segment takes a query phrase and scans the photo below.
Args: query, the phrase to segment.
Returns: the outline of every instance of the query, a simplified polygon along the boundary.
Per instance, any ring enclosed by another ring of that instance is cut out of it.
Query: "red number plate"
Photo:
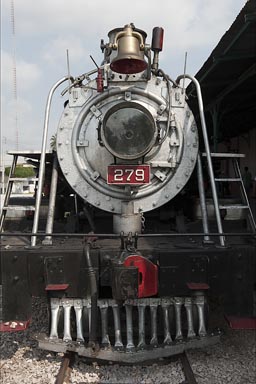
[[[107,180],[108,184],[126,184],[135,185],[148,184],[150,181],[150,165],[108,165],[108,171]]]

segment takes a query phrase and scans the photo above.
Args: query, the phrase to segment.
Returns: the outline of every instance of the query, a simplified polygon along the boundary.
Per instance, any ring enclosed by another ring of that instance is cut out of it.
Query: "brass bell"
[[[126,25],[123,31],[118,32],[115,37],[113,45],[113,49],[117,49],[118,52],[116,57],[111,61],[110,67],[114,72],[125,74],[131,74],[138,73],[143,71],[147,68],[147,64],[144,58],[144,49],[145,47],[142,35],[138,32],[133,30],[132,25]]]

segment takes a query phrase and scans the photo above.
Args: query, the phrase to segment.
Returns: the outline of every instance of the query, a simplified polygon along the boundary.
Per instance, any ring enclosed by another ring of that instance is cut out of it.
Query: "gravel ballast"
[[[5,333],[1,334],[0,359],[0,384],[14,384],[18,383],[31,384],[54,384],[62,359],[62,355],[38,349],[34,337],[35,333],[48,331],[47,321],[46,304],[40,300],[33,303],[33,321],[29,329],[24,332]],[[201,350],[188,351],[188,356],[198,384],[254,384],[256,380],[256,332],[252,330],[231,330],[221,316],[219,322],[224,332],[221,343]],[[181,383],[184,378],[180,362],[174,359],[168,364],[156,363],[151,365],[129,366],[123,366],[115,364],[103,365],[95,363],[89,364],[82,358],[76,358],[71,375],[71,383],[81,384],[86,383],[114,383],[118,384],[143,383]]]

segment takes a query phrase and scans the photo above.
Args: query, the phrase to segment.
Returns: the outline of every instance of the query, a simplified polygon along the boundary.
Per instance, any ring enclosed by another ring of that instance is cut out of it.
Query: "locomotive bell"
[[[116,57],[111,61],[110,67],[114,72],[125,74],[131,74],[138,73],[143,71],[147,68],[147,64],[144,58],[144,49],[145,47],[142,35],[138,32],[134,30],[131,24],[125,26],[123,31],[118,32],[115,37],[113,45],[113,49],[117,49],[118,53]]]

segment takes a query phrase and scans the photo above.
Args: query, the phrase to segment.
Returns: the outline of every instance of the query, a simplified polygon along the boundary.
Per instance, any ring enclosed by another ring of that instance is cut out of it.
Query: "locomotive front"
[[[198,135],[193,116],[186,102],[184,89],[172,85],[170,79],[158,67],[158,55],[162,48],[163,28],[155,28],[151,46],[146,44],[146,33],[129,24],[122,28],[109,31],[109,43],[101,45],[105,55],[103,64],[98,70],[98,77],[84,85],[81,83],[71,88],[69,100],[59,124],[57,138],[57,151],[60,166],[68,182],[81,198],[96,207],[113,214],[113,229],[115,233],[140,233],[143,213],[157,208],[169,201],[182,190],[190,177],[195,165],[198,151]],[[151,51],[155,53],[151,64]]]
[[[158,208],[173,199],[185,186],[194,170],[198,153],[198,133],[194,118],[186,102],[184,90],[159,68],[159,53],[162,49],[163,28],[154,27],[151,46],[146,43],[146,33],[135,28],[133,23],[109,32],[109,43],[100,42],[105,58],[102,65],[90,73],[76,79],[69,89],[69,98],[58,126],[56,149],[61,170],[69,184],[85,203],[112,214],[114,227],[111,232],[120,236],[121,240],[98,246],[102,249],[97,252],[93,242],[88,241],[85,248],[85,279],[89,280],[85,297],[69,298],[71,294],[68,289],[64,297],[51,297],[51,323],[50,342],[43,340],[38,344],[43,348],[64,351],[68,349],[67,342],[81,355],[92,356],[97,344],[97,358],[131,362],[178,353],[188,346],[195,347],[214,341],[214,337],[207,338],[206,321],[207,303],[203,291],[198,290],[191,292],[183,279],[180,290],[167,282],[172,261],[168,261],[170,250],[168,240],[162,252],[157,247],[157,240],[138,242],[138,236],[144,229],[144,213]],[[70,316],[73,307],[75,315],[75,332],[72,337]],[[59,333],[59,314],[62,310],[64,314],[63,333]],[[89,75],[97,72],[97,77],[91,81]],[[182,263],[186,262],[181,254]]]

